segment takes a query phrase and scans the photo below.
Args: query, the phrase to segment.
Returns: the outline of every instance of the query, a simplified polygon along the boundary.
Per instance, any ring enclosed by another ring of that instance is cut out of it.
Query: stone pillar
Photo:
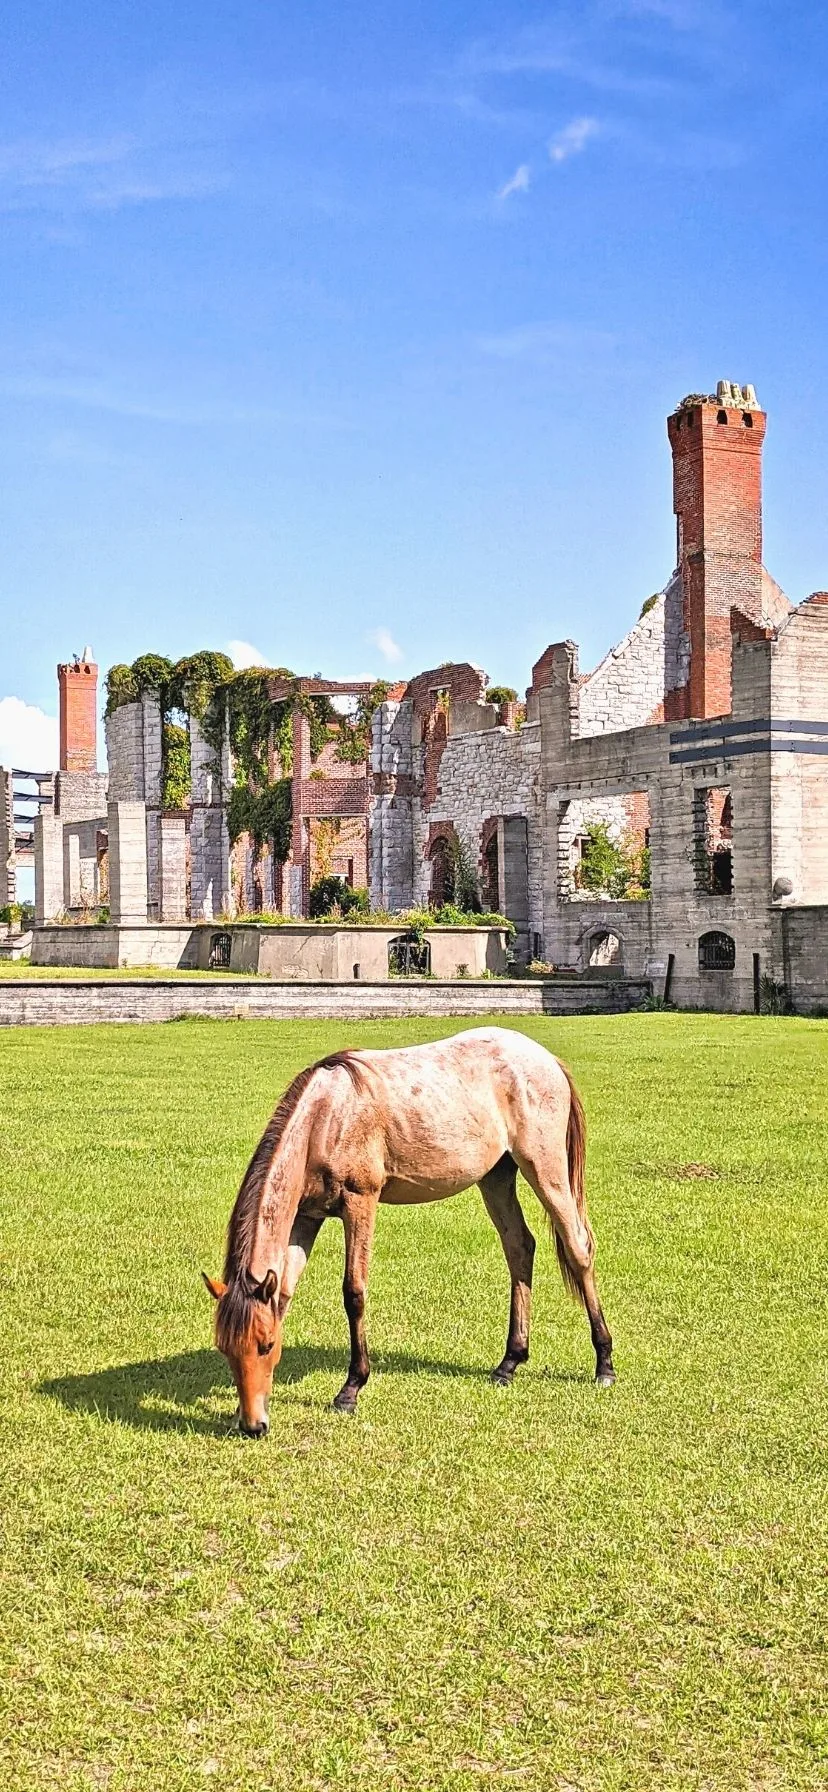
[[[186,918],[186,819],[182,816],[164,815],[159,820],[158,873],[159,877],[160,919],[164,922],[180,921]]]
[[[117,925],[145,924],[147,919],[146,805],[142,802],[113,802],[108,805],[110,908],[112,922]]]
[[[146,827],[147,883],[148,915],[152,918],[160,917],[161,902],[159,852],[160,835],[158,826],[162,801],[163,761],[163,722],[159,698],[155,692],[145,692],[142,701],[143,794],[147,807]]]
[[[63,827],[61,821],[50,815],[38,814],[34,822],[35,894],[35,924],[49,923],[64,912]]]
[[[0,768],[0,907],[16,902],[16,875],[13,819],[12,780],[10,771]]]
[[[310,727],[306,716],[298,708],[293,715],[292,833],[289,883],[291,916],[299,918],[307,916],[310,884],[310,865],[309,830],[303,812],[303,784],[309,778],[311,769]]]
[[[223,803],[224,793],[230,790],[232,783],[231,756],[227,734],[218,759],[213,747],[204,739],[196,718],[190,715],[192,811],[190,832],[191,882],[191,915],[199,919],[212,919],[220,914],[232,912],[233,902],[229,835]]]

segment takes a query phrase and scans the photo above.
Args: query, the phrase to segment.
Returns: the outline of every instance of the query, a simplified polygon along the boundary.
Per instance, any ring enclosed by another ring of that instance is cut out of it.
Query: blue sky
[[[828,581],[828,352],[825,328],[828,15],[814,5],[707,4],[707,0],[586,0],[581,4],[235,2],[13,1],[0,28],[0,449],[2,490],[0,760],[51,739],[23,706],[55,713],[54,663],[91,642],[101,662],[242,642],[297,670],[405,675],[447,658],[470,658],[519,688],[548,640],[574,635],[587,667],[632,623],[645,596],[665,582],[675,557],[665,414],[686,391],[750,379],[771,416],[766,453],[766,562],[795,600]]]

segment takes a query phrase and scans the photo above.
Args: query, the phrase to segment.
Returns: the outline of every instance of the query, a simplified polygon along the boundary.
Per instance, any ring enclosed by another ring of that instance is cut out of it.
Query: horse
[[[518,1032],[488,1027],[463,1031],[448,1039],[406,1048],[338,1051],[301,1071],[283,1095],[249,1163],[230,1217],[223,1280],[202,1277],[216,1302],[215,1341],[228,1360],[239,1397],[238,1429],[247,1437],[260,1438],[268,1433],[268,1402],[289,1306],[323,1222],[332,1215],[342,1220],[345,1238],[344,1304],[351,1333],[348,1375],[333,1404],[339,1412],[353,1413],[370,1371],[364,1314],[369,1265],[378,1204],[407,1205],[443,1200],[477,1184],[502,1245],[512,1283],[506,1351],[492,1380],[507,1387],[528,1356],[534,1241],[517,1196],[518,1170],[534,1191],[552,1226],[564,1284],[586,1307],[596,1359],[595,1380],[601,1388],[613,1384],[612,1340],[598,1297],[594,1273],[595,1242],[585,1203],[585,1119],[581,1102],[567,1069],[538,1043]]]

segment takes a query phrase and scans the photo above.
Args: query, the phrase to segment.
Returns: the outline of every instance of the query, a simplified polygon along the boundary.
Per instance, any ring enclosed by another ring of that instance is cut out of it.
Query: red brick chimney
[[[62,772],[95,772],[97,768],[97,700],[98,666],[93,661],[91,648],[86,647],[81,659],[75,658],[72,663],[57,665],[59,692],[59,767]]]
[[[666,718],[698,718],[729,713],[731,705],[731,605],[759,624],[762,619],[762,450],[767,417],[758,407],[754,390],[721,381],[715,397],[690,395],[668,419],[668,433],[673,455],[674,510],[677,518],[677,562],[682,581],[683,625],[690,642],[689,684],[665,695]]]

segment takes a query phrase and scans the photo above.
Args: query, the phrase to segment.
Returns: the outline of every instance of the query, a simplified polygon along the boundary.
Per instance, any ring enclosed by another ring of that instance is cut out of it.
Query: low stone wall
[[[45,968],[111,969],[155,966],[165,969],[199,969],[199,936],[215,930],[184,924],[137,924],[132,926],[100,925],[73,926],[65,925],[39,925],[34,931],[30,956],[32,965]]]
[[[230,936],[230,971],[259,973],[284,983],[356,980],[373,982],[388,979],[388,945],[405,931],[404,925],[342,927],[301,923],[282,925],[191,923],[171,924],[37,927],[32,943],[31,962],[39,967],[97,969],[156,967],[168,969],[208,969],[214,941],[219,934]],[[463,926],[427,928],[425,937],[431,948],[431,970],[434,977],[502,975],[507,967],[505,931],[499,928]]]
[[[0,981],[0,1026],[156,1022],[190,1018],[225,1019],[342,1019],[458,1016],[553,1015],[617,1012],[640,1006],[651,991],[646,981],[610,979],[532,981],[407,981],[292,984],[257,982],[162,980],[147,980]]]

